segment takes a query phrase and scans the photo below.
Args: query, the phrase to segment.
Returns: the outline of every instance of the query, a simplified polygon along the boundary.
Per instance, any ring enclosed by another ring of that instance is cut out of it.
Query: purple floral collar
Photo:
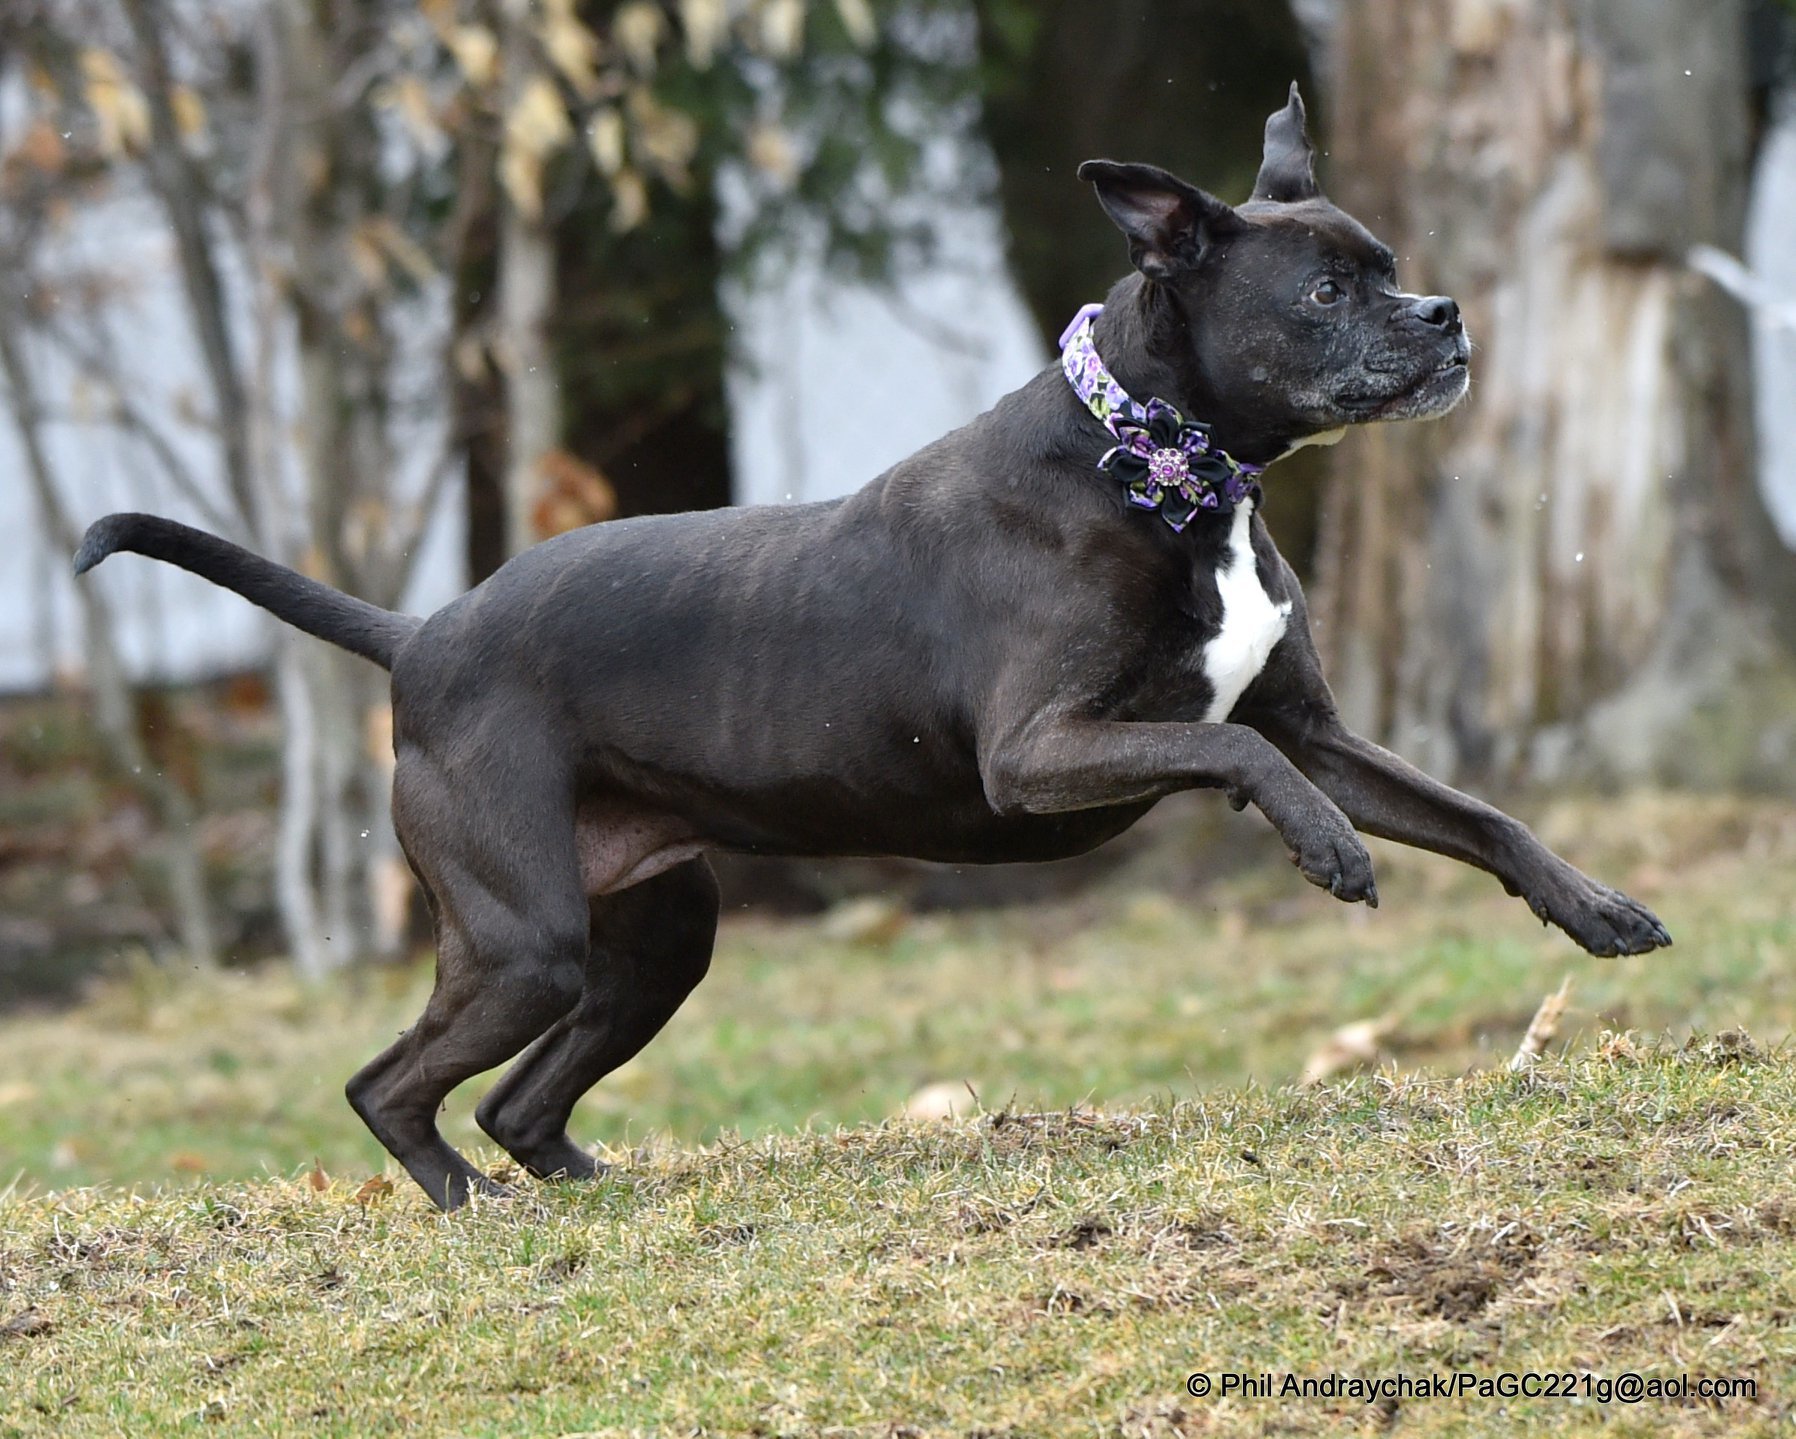
[[[1144,405],[1134,400],[1104,366],[1094,343],[1093,322],[1104,306],[1094,303],[1083,306],[1061,337],[1062,369],[1075,392],[1118,442],[1098,462],[1098,467],[1123,480],[1129,505],[1156,511],[1175,532],[1184,530],[1199,513],[1226,514],[1257,493],[1257,478],[1266,467],[1238,461],[1210,443],[1207,424],[1186,420],[1176,408],[1155,397]]]

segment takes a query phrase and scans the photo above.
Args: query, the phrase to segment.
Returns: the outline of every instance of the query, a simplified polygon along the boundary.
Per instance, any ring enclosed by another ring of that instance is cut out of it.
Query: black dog
[[[719,905],[707,849],[802,855],[889,854],[960,863],[1041,860],[1084,852],[1124,830],[1167,793],[1206,786],[1263,811],[1306,878],[1343,899],[1377,903],[1372,867],[1355,827],[1481,866],[1593,954],[1640,953],[1671,942],[1652,913],[1559,860],[1517,821],[1424,775],[1341,726],[1310,638],[1301,590],[1254,512],[1258,471],[1297,443],[1349,424],[1441,415],[1466,392],[1468,344],[1452,300],[1399,293],[1390,251],[1318,193],[1297,90],[1267,125],[1264,162],[1251,201],[1238,210],[1154,167],[1093,162],[1080,169],[1127,238],[1137,273],[1117,284],[1096,323],[1069,331],[1069,359],[840,502],[625,520],[539,544],[426,621],[381,611],[201,532],[154,517],[116,514],[93,525],[75,562],[80,573],[121,548],[175,563],[242,594],[284,620],[391,669],[395,723],[394,822],[437,925],[438,983],[419,1022],[349,1082],[349,1102],[434,1201],[451,1208],[490,1183],[439,1136],[435,1114],[451,1087],[528,1049],[477,1109],[479,1124],[535,1176],[586,1177],[600,1167],[565,1132],[575,1102],[656,1034],[708,969]]]

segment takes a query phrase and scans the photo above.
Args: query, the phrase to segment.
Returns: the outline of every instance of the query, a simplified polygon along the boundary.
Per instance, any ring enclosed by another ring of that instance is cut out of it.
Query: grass
[[[1647,796],[1613,804],[1563,804],[1535,817],[1563,851],[1654,904],[1680,941],[1669,956],[1591,961],[1483,879],[1428,857],[1379,846],[1381,912],[1344,909],[1273,866],[1169,898],[1160,851],[1085,898],[1029,911],[850,924],[731,923],[711,976],[664,1036],[581,1106],[576,1134],[606,1141],[635,1183],[542,1188],[444,1220],[390,1170],[341,1100],[341,1080],[417,1011],[429,975],[409,969],[306,992],[277,971],[187,979],[145,969],[109,981],[80,1007],[0,1022],[0,1208],[0,1434],[218,1431],[340,1433],[1078,1434],[1583,1432],[1737,1434],[1787,1429],[1796,1367],[1796,1070],[1776,1042],[1796,1028],[1796,810],[1786,803]],[[1495,1399],[1191,1399],[1190,1372],[1394,1375],[1532,1370],[1754,1377],[1757,1397],[1707,1404]],[[1383,1068],[1322,1091],[1285,1087],[1341,1024],[1387,1019]],[[1521,1077],[1501,1072],[1537,1001],[1571,973],[1573,1052]],[[984,1112],[955,1122],[892,1118],[915,1090],[971,1083]],[[473,1087],[451,1098],[445,1132],[474,1151]],[[1746,1026],[1759,1038],[1684,1040]]]
[[[1380,1432],[1401,1416],[1406,1434],[1579,1433],[1605,1417],[1616,1434],[1745,1434],[1786,1428],[1796,1306],[1796,1088],[1788,1061],[1727,1043],[1651,1051],[1616,1041],[1603,1053],[1517,1077],[1361,1080],[1324,1093],[1249,1090],[1115,1115],[998,1113],[978,1120],[820,1131],[639,1158],[635,1184],[551,1190],[439,1220],[405,1191],[387,1198],[350,1184],[276,1180],[142,1198],[93,1189],[1,1209],[0,1280],[13,1313],[0,1431],[160,1435],[210,1420],[229,1430],[323,1434],[1129,1434]],[[1190,1399],[1187,1374],[1407,1375],[1568,1370],[1755,1379],[1757,1395],[1714,1405],[1419,1399],[1384,1407],[1348,1400]]]

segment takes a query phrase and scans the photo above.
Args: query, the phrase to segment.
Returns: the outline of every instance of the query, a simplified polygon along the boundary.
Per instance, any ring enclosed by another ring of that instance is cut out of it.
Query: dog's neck
[[[1205,422],[1216,445],[1240,461],[1265,467],[1308,441],[1308,437],[1271,428],[1262,420],[1248,415],[1226,401],[1198,367],[1190,333],[1192,319],[1169,289],[1136,273],[1116,283],[1094,325],[1094,337],[1108,369],[1131,395],[1143,400],[1156,395],[1192,419]]]
[[[1157,512],[1176,533],[1201,515],[1223,515],[1256,499],[1260,466],[1241,462],[1215,443],[1205,423],[1193,420],[1158,394],[1143,401],[1129,392],[1106,365],[1093,333],[1093,319],[1101,316],[1102,306],[1085,306],[1061,335],[1061,368],[1071,388],[1116,441],[1098,460],[1097,467],[1123,484],[1129,505]]]

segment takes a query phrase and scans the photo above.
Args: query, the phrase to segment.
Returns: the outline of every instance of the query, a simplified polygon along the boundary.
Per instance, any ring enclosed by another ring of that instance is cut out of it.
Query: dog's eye
[[[1323,280],[1310,290],[1309,297],[1315,304],[1324,307],[1329,307],[1339,303],[1347,298],[1347,291],[1333,280]]]

